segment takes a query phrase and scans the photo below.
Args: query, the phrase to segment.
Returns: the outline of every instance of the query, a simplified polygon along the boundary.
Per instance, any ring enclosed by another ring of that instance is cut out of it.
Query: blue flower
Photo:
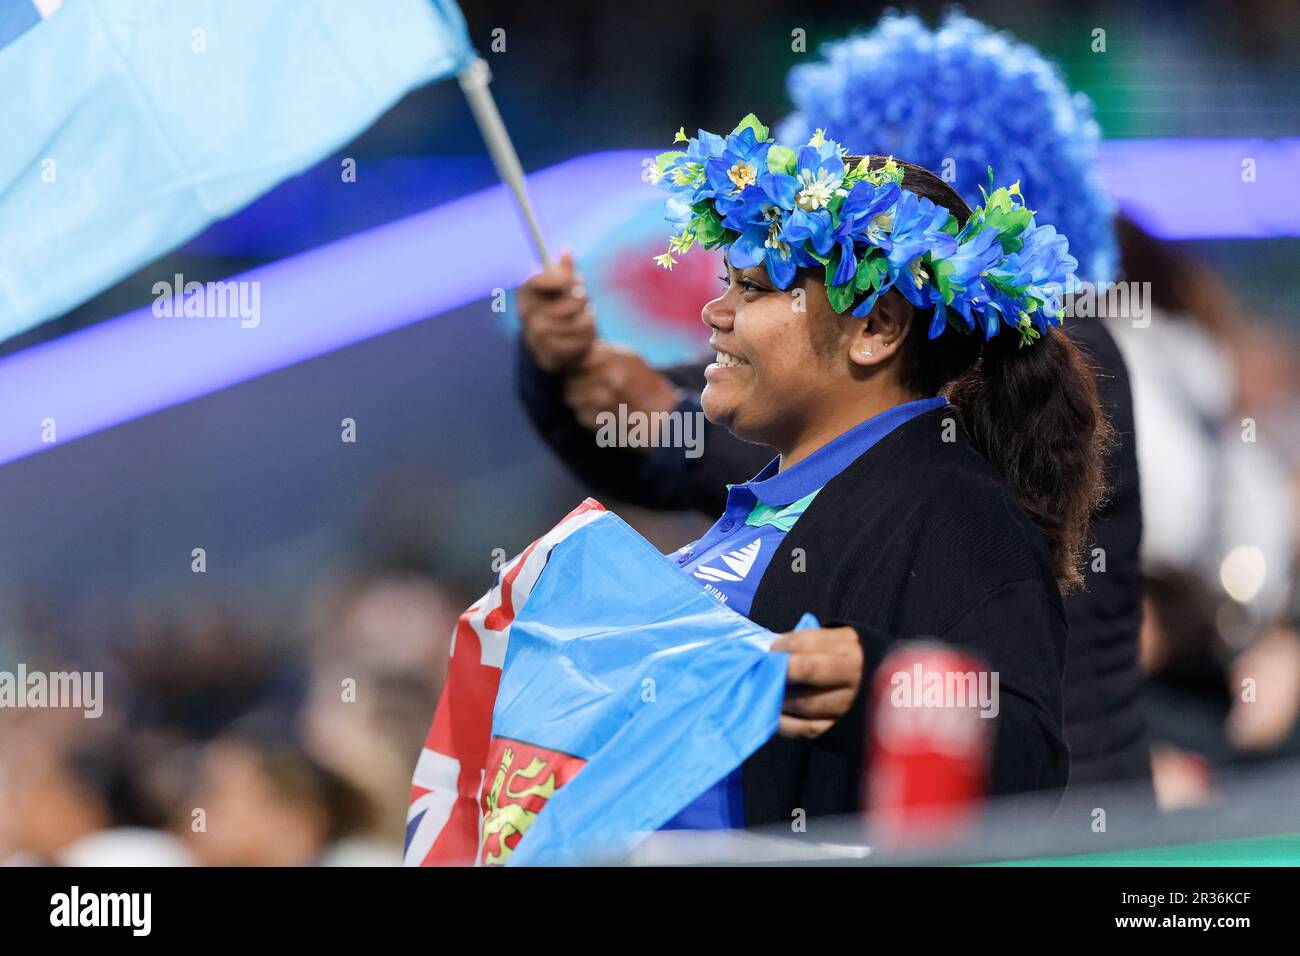
[[[717,212],[724,217],[734,208],[742,203],[742,194],[757,183],[759,177],[767,172],[767,154],[773,144],[769,141],[759,142],[753,129],[747,126],[738,133],[733,133],[726,138],[721,153],[704,160],[704,173],[707,186],[696,190],[696,201],[707,198],[715,199]]]
[[[927,335],[928,339],[935,339],[947,328],[947,312],[945,302],[941,296],[934,296],[932,320],[928,328]]]
[[[738,269],[748,268],[763,262],[777,288],[787,288],[793,280],[797,268],[811,261],[782,239],[781,232],[786,217],[794,207],[794,177],[781,173],[764,173],[755,185],[748,186],[722,219],[724,226],[740,234],[728,251],[728,261]]]
[[[1032,224],[1021,234],[1022,248],[1006,257],[992,273],[1010,285],[1024,289],[1024,295],[1042,304],[1030,314],[1031,323],[1041,331],[1045,331],[1048,325],[1058,325],[1063,295],[1073,287],[1077,261],[1069,252],[1069,241],[1050,225],[1037,226]]]
[[[793,281],[798,267],[804,263],[794,249],[780,238],[781,220],[777,218],[766,224],[761,221],[751,222],[727,250],[727,258],[730,264],[737,269],[749,268],[763,263],[775,286],[782,289],[788,288]]]
[[[963,289],[969,289],[980,282],[982,274],[996,264],[1003,254],[997,230],[985,228],[969,238],[965,233],[959,234],[960,243],[956,251],[945,257],[945,261],[951,267],[950,280],[953,284]]]
[[[695,137],[690,140],[686,152],[686,157],[688,161],[703,163],[720,156],[726,151],[726,141],[722,136],[700,129]]]
[[[826,255],[833,244],[833,223],[829,205],[833,197],[845,195],[843,183],[846,172],[845,163],[836,143],[828,141],[819,146],[805,145],[796,153],[796,172],[794,178],[793,210],[782,233],[783,240],[794,245],[810,240],[818,255]]]
[[[1013,328],[1019,325],[1021,305],[996,286],[989,285],[990,294],[982,312],[984,326],[982,331],[987,339],[991,339],[998,334],[1001,322]]]
[[[839,213],[843,228],[856,235],[860,235],[870,243],[878,245],[892,227],[892,216],[886,221],[876,222],[877,218],[892,208],[902,196],[902,188],[896,183],[892,182],[876,185],[860,179],[848,194]]]
[[[943,231],[950,215],[948,210],[910,191],[904,191],[894,210],[893,225],[887,236],[881,238],[879,244],[886,251],[889,262],[896,269],[910,266],[927,251],[935,250],[938,256],[947,257],[956,251],[957,240]]]
[[[721,136],[699,129],[696,137],[689,139],[687,149],[670,163],[656,180],[659,186],[669,192],[667,220],[680,228],[686,225],[693,216],[691,207],[703,199],[710,198],[714,192],[705,175],[705,168],[707,163],[724,155],[727,141]]]
[[[886,253],[891,273],[903,279],[894,285],[906,299],[918,308],[927,308],[931,305],[930,297],[921,292],[925,282],[922,258],[929,251],[936,257],[945,257],[956,251],[958,241],[943,230],[950,216],[949,211],[926,198],[904,190],[893,212],[893,224],[887,235],[880,236],[877,243]]]
[[[979,307],[988,302],[991,294],[985,280],[986,273],[998,263],[1003,254],[998,231],[985,228],[971,236],[965,229],[958,236],[959,245],[954,253],[943,260],[947,281],[955,294],[951,306],[964,321],[967,328],[973,330],[976,325],[971,306]]]
[[[901,186],[892,182],[877,186],[865,181],[858,181],[854,185],[839,212],[840,224],[835,229],[831,238],[840,250],[840,258],[832,281],[832,285],[840,285],[853,279],[858,266],[858,259],[854,251],[855,241],[863,241],[868,245],[878,246],[886,240],[893,223],[892,209],[902,195]]]
[[[737,201],[729,206],[726,214],[721,216],[724,226],[739,232],[757,221],[768,225],[776,219],[785,216],[793,207],[793,177],[779,173],[764,173],[758,179],[757,183],[743,190]]]
[[[1061,297],[1073,287],[1077,263],[1064,236],[1048,225],[1038,226],[1016,184],[991,191],[973,210],[966,227],[958,231],[950,210],[901,186],[902,171],[893,161],[869,172],[846,168],[843,148],[819,134],[797,151],[768,140],[765,128],[750,114],[727,140],[702,134],[683,151],[657,158],[658,184],[669,192],[669,218],[682,229],[670,239],[668,252],[656,258],[666,268],[697,242],[709,248],[724,247],[730,265],[741,270],[762,265],[777,288],[788,289],[799,269],[824,263],[829,269],[827,286],[833,307],[843,312],[860,292],[866,292],[852,314],[864,317],[884,293],[895,289],[915,307],[933,312],[927,334],[934,339],[951,324],[993,338],[1004,324],[1017,330],[1024,346],[1059,321]]]

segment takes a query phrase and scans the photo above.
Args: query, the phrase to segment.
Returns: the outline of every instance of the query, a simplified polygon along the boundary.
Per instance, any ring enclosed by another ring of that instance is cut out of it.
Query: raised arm
[[[537,432],[579,479],[600,495],[659,510],[697,510],[711,515],[723,508],[727,484],[750,479],[774,454],[767,448],[745,443],[705,420],[699,404],[705,361],[661,370],[652,369],[637,353],[612,346],[597,339],[591,306],[570,258],[564,255],[554,267],[530,278],[521,286],[516,302],[522,329],[515,362],[516,392]],[[620,405],[641,413],[670,412],[690,417],[689,433],[699,440],[693,447],[603,447],[596,441],[600,412],[618,414]]]

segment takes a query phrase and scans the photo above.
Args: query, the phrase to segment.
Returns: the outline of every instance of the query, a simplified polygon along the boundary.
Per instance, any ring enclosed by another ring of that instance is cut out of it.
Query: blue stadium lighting
[[[257,283],[260,315],[255,325],[238,317],[169,317],[156,315],[152,303],[117,318],[0,359],[0,463],[9,462],[491,296],[496,289],[512,289],[537,266],[523,229],[502,228],[503,221],[518,214],[504,187],[497,186],[235,276],[226,282]],[[1122,140],[1102,144],[1101,175],[1120,206],[1154,234],[1165,239],[1225,239],[1300,236],[1300,139],[1254,140],[1226,139]],[[528,184],[556,249],[568,247],[579,257],[594,249],[629,218],[661,204],[661,196],[640,179],[641,163],[652,152],[632,150],[587,154],[531,175]],[[43,442],[47,419],[55,423],[57,443]],[[584,203],[571,202],[575,189],[584,193]]]

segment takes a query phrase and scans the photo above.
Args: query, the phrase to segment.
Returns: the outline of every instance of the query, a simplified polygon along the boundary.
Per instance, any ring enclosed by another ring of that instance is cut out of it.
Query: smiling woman
[[[740,269],[728,262],[724,294],[707,304],[702,313],[717,360],[706,369],[702,405],[708,418],[748,441],[781,449],[783,470],[862,420],[860,415],[946,392],[972,440],[1001,473],[1047,539],[1061,583],[1068,590],[1080,582],[1077,562],[1088,518],[1101,492],[1101,462],[1109,438],[1104,419],[1098,416],[1095,382],[1072,343],[1059,334],[1035,339],[1031,347],[1009,335],[934,334],[935,308],[917,308],[896,289],[874,300],[869,314],[856,324],[831,305],[822,265],[797,268],[787,289],[778,288],[763,264]],[[889,163],[903,170],[899,183],[911,194],[950,214],[958,227],[968,227],[972,211],[952,188],[926,169],[882,157],[846,157],[844,166],[881,170]],[[1046,451],[1043,440],[1055,435],[1079,438]],[[800,438],[786,451],[780,432],[798,429]]]
[[[940,178],[920,167],[883,156],[854,157],[819,133],[797,149],[776,143],[751,115],[727,136],[678,134],[686,148],[658,156],[653,177],[670,194],[668,218],[678,227],[659,263],[667,268],[695,245],[724,252],[723,290],[701,309],[714,355],[699,404],[711,424],[778,453],[751,480],[725,486],[725,510],[703,536],[672,555],[679,568],[713,597],[781,636],[772,650],[788,653],[788,688],[777,736],[668,823],[671,829],[751,826],[858,810],[864,779],[867,687],[893,643],[934,638],[976,652],[998,692],[995,740],[988,783],[994,793],[1063,787],[1068,774],[1061,699],[1067,625],[1060,594],[1080,580],[1076,561],[1098,494],[1107,429],[1091,374],[1058,328],[1075,267],[1065,237],[1033,218],[1016,185],[992,189],[974,210]],[[572,265],[562,263],[527,282],[519,292],[526,352],[549,369],[598,360],[593,317]],[[679,398],[640,387],[632,366],[622,391],[641,394],[648,408],[674,408]],[[619,474],[618,449],[604,450],[610,475]],[[793,631],[807,612],[822,626]],[[604,394],[583,400],[606,408],[614,398]]]
[[[1079,582],[1078,559],[1089,515],[1099,497],[1106,429],[1091,374],[1056,327],[1075,266],[1063,236],[1034,220],[1015,187],[993,190],[975,211],[932,172],[886,157],[851,157],[819,134],[797,150],[774,143],[750,116],[725,138],[702,132],[681,151],[660,156],[656,167],[678,230],[661,265],[697,243],[726,251],[725,289],[701,311],[715,354],[700,401],[707,417],[744,440],[774,447],[779,454],[749,482],[728,486],[725,512],[703,537],[677,552],[677,563],[719,599],[773,631],[788,632],[807,611],[824,626],[785,634],[772,648],[790,654],[781,734],[669,824],[676,827],[752,825],[857,810],[862,779],[866,687],[889,646],[900,639],[934,638],[975,650],[999,679],[1000,696],[991,786],[995,792],[1064,787],[1069,767],[1062,732],[1061,691],[1066,630],[1060,591]]]

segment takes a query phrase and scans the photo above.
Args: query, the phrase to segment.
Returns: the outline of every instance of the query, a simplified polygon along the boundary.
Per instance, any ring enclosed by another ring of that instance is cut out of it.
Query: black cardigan
[[[1151,775],[1142,676],[1136,660],[1142,583],[1139,561],[1141,518],[1131,396],[1125,364],[1103,322],[1079,320],[1069,324],[1069,335],[1086,350],[1097,373],[1101,398],[1119,441],[1107,461],[1108,498],[1094,518],[1084,589],[1064,601],[1071,631],[1064,690],[1065,735],[1071,750],[1071,785],[1143,779],[1149,790]],[[523,347],[517,349],[516,385],[525,410],[544,440],[577,475],[599,495],[650,508],[696,510],[715,517],[724,508],[727,482],[743,482],[758,472],[775,453],[767,447],[745,443],[714,424],[705,423],[703,456],[662,455],[651,458],[632,449],[597,448],[592,433],[578,424],[564,402],[561,378],[541,372]],[[705,361],[662,369],[697,408]],[[1093,560],[1092,547],[1103,548],[1106,558],[1104,572]]]
[[[776,737],[743,764],[746,826],[790,821],[796,808],[813,817],[856,810],[866,733],[864,717],[873,672],[893,641],[929,637],[975,650],[999,674],[1000,691],[991,784],[993,794],[1065,787],[1070,759],[1062,731],[1062,679],[1068,626],[1045,541],[999,475],[956,425],[956,441],[945,441],[945,420],[957,418],[951,406],[925,413],[897,428],[825,486],[783,541],[759,583],[749,617],[777,633],[790,630],[805,611],[813,612],[825,626],[849,625],[857,630],[864,653],[863,681],[852,709],[822,736],[807,741]]]

